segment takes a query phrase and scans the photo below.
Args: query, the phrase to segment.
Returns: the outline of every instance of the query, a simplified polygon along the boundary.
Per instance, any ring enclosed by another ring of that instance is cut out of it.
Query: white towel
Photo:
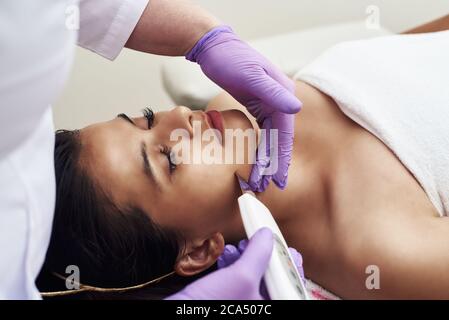
[[[345,42],[334,46],[296,74],[294,78],[305,81],[333,98],[344,113],[349,117],[376,136],[397,155],[400,160],[412,173],[423,188],[441,216],[449,214],[449,31],[415,35],[396,35],[358,41]]]

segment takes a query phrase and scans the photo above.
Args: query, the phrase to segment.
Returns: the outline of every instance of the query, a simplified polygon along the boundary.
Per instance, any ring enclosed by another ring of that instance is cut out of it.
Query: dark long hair
[[[107,195],[89,176],[80,164],[80,154],[82,147],[79,131],[57,130],[56,135],[54,158],[57,190],[55,211],[51,239],[44,265],[36,283],[40,291],[52,291],[64,289],[65,282],[55,277],[54,273],[65,275],[66,266],[74,265],[80,269],[80,283],[100,287],[124,287],[143,283],[172,271],[181,248],[182,239],[176,231],[163,228],[152,221],[149,215],[137,208],[131,207],[122,209],[116,206]],[[172,280],[164,284],[153,286],[145,291],[159,292],[158,298],[171,293],[180,287],[173,285],[173,281],[182,286],[185,281]],[[151,294],[139,294],[143,297],[157,297]],[[130,297],[126,293],[123,297]]]

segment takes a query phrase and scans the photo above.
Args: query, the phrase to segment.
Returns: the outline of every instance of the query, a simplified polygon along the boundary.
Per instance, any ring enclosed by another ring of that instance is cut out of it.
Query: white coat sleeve
[[[106,58],[112,60],[116,58],[126,43],[139,20],[144,10],[148,4],[149,0],[81,0],[79,5],[80,7],[80,24],[78,44],[83,47],[101,55]]]

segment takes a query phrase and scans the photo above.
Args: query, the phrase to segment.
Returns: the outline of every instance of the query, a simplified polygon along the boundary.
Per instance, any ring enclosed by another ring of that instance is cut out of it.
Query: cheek
[[[180,169],[178,180],[174,181],[173,195],[169,205],[171,214],[173,221],[178,224],[178,227],[187,228],[191,231],[217,231],[230,217],[236,211],[238,191],[236,181],[234,175],[234,168],[230,165],[187,165]]]

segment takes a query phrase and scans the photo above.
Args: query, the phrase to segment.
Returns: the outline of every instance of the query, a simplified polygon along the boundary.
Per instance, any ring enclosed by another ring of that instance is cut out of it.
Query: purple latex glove
[[[275,66],[253,48],[241,40],[237,36],[229,26],[218,26],[207,33],[201,38],[186,56],[188,60],[198,63],[205,74],[213,81],[229,93],[246,108],[257,120],[262,129],[278,129],[278,168],[274,175],[267,174],[264,169],[269,166],[269,155],[258,155],[250,176],[249,185],[253,191],[263,192],[268,185],[271,178],[279,188],[284,189],[287,184],[288,167],[291,161],[291,155],[293,147],[294,123],[294,113],[298,112],[302,105],[294,94],[294,83]]]
[[[218,268],[220,269],[231,265],[240,258],[241,254],[245,251],[248,244],[248,240],[243,240],[239,242],[238,248],[232,245],[226,245],[224,251],[217,261]],[[305,279],[303,265],[303,260],[301,254],[295,249],[289,246],[289,251],[293,259],[293,261],[302,279],[305,284]],[[262,296],[266,299],[269,299],[269,295],[266,289],[264,281],[262,282],[261,291]]]
[[[188,300],[192,299],[205,300],[259,300],[263,299],[260,290],[261,281],[269,262],[271,256],[273,245],[273,236],[272,231],[266,228],[262,228],[256,232],[250,240],[245,250],[238,258],[234,259],[232,265],[209,274],[189,285],[181,291],[167,298],[169,300]]]

